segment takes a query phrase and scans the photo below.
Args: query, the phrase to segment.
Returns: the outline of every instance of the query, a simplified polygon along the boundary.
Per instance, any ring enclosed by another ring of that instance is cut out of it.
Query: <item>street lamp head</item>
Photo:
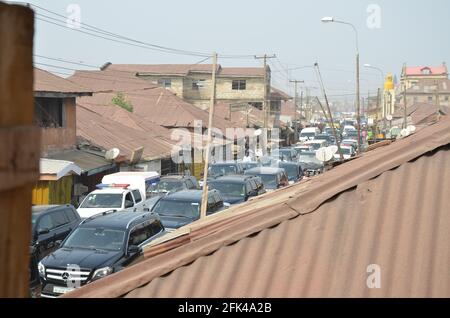
[[[325,23],[334,22],[334,18],[332,17],[324,17],[320,20]]]
[[[364,64],[364,67],[369,67],[369,68],[373,66],[370,64],[366,64],[368,63]]]

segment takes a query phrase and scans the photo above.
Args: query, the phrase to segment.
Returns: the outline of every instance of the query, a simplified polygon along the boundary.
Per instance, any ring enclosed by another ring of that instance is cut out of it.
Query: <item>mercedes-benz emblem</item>
[[[62,275],[62,279],[65,280],[69,279],[70,275],[68,272],[63,272]]]

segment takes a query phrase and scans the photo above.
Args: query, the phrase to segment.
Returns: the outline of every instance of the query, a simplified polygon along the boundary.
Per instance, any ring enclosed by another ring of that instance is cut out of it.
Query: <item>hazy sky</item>
[[[81,22],[141,41],[186,50],[208,52],[216,51],[220,54],[249,55],[268,53],[277,55],[277,59],[270,61],[275,85],[292,92],[292,88],[287,87],[287,75],[283,68],[294,68],[319,62],[329,95],[350,94],[354,93],[355,43],[353,30],[349,26],[333,23],[324,24],[320,20],[324,15],[353,23],[358,30],[361,61],[362,90],[374,92],[381,81],[381,75],[375,70],[364,69],[363,64],[367,62],[384,70],[399,75],[403,63],[410,65],[439,65],[445,61],[450,63],[449,19],[450,1],[446,0],[421,1],[413,0],[322,0],[308,1],[228,0],[224,1],[198,0],[145,1],[141,0],[115,1],[97,0],[65,1],[34,0],[29,2],[66,16],[68,4],[78,4],[81,11]],[[35,40],[35,54],[91,64],[100,65],[108,61],[115,63],[196,63],[202,58],[163,53],[111,42],[37,20]],[[291,71],[289,77],[305,81],[306,85],[317,86],[315,75],[311,67]],[[261,60],[245,59],[223,59],[218,62],[225,66],[261,66]],[[367,23],[369,16],[374,17],[367,10],[372,3],[380,7],[380,28],[369,27]],[[80,66],[68,65],[35,57],[36,62],[58,65],[70,68],[84,68]],[[71,71],[38,66],[67,73]],[[51,15],[38,9],[41,14]]]

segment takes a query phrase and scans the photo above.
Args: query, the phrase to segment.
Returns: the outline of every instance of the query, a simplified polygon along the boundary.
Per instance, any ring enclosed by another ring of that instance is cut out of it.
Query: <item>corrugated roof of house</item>
[[[102,156],[94,154],[81,150],[75,149],[71,149],[73,150],[68,150],[60,151],[48,154],[48,159],[64,160],[72,162],[81,168],[82,173],[88,172],[91,170],[97,169],[103,167],[112,166],[112,162],[109,160],[107,160]]]
[[[184,76],[191,72],[201,72],[212,73],[212,64],[110,64],[106,69],[106,70],[135,73],[145,73],[163,75],[175,75]],[[218,68],[220,67],[218,64]]]
[[[445,65],[441,65],[443,66],[408,66],[405,68],[405,72],[407,76],[413,76],[417,75],[421,76],[425,75],[422,72],[423,70],[428,69],[430,70],[430,75],[446,75],[447,73],[447,69]]]
[[[84,95],[92,95],[92,90],[84,88],[74,83],[69,80],[62,78],[42,69],[34,68],[34,91],[35,93],[39,92],[42,93],[46,92],[51,93],[63,93],[81,96]]]
[[[140,147],[144,147],[143,158],[147,160],[170,157],[171,150],[173,145],[168,142],[165,138],[159,138],[157,133],[151,133],[145,129],[138,129],[132,127],[129,122],[122,123],[106,116],[101,115],[101,111],[96,108],[89,105],[77,104],[76,112],[77,116],[77,136],[78,136],[103,149],[119,148],[121,154],[129,160],[134,150]],[[118,106],[109,106],[113,108]]]
[[[201,109],[185,101],[166,89],[160,87],[148,90],[130,91],[123,92],[124,98],[133,105],[133,113],[143,119],[165,127],[193,128],[196,120],[202,121],[202,127],[207,127],[209,116],[208,112]],[[114,92],[98,93],[91,97],[83,97],[79,99],[79,104],[96,105],[112,105],[112,99],[118,94]],[[213,126],[223,130],[231,124],[215,115]]]
[[[413,135],[376,149],[310,180],[255,198],[249,202],[182,228],[174,239],[147,249],[143,261],[122,271],[71,292],[65,297],[294,297],[450,297],[450,268],[448,264],[450,257],[450,216],[448,212],[450,187],[450,117],[431,126],[420,129]],[[381,288],[371,289],[366,285],[372,264],[378,265],[381,272]]]
[[[56,180],[58,180],[63,177],[69,174],[73,173],[79,175],[81,174],[81,168],[77,166],[74,162],[62,160],[58,160],[45,158],[40,158],[40,172],[41,176],[44,175],[54,175]]]
[[[133,73],[125,72],[108,70],[106,71],[77,71],[68,79],[81,86],[96,92],[120,91],[139,90],[150,89],[158,87],[158,86],[147,81],[137,77]]]

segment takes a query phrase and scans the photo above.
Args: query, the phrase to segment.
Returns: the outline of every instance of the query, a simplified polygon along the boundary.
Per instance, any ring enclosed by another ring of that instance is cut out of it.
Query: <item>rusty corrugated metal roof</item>
[[[83,95],[91,95],[92,91],[76,84],[68,80],[55,75],[47,71],[36,68],[34,68],[34,87],[33,87],[35,94],[40,93],[62,93],[82,96]]]
[[[450,191],[450,118],[445,118],[434,125],[421,129],[409,137],[369,152],[324,174],[301,183],[254,199],[247,203],[193,224],[180,230],[180,236],[145,251],[145,260],[133,266],[66,295],[68,297],[346,297],[416,297],[421,296],[450,297],[450,220],[448,195]],[[381,289],[369,289],[366,284],[368,267],[372,264],[379,265],[381,270]]]

